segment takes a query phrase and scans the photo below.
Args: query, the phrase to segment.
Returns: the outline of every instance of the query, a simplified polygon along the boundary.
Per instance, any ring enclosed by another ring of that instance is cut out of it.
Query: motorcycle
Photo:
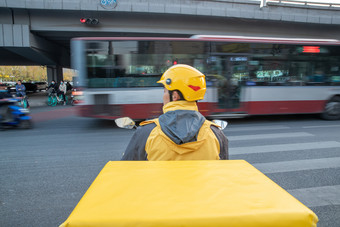
[[[59,227],[86,226],[211,226],[238,226],[242,227],[265,226],[306,226],[315,227],[319,218],[308,208],[250,164],[244,160],[179,160],[173,161],[111,161],[107,163],[70,215]],[[136,124],[131,118],[123,117],[115,120],[118,127],[129,129],[137,128]],[[213,121],[223,129],[227,126],[227,122],[219,120]]]
[[[0,115],[0,120],[1,124],[0,127],[3,129],[10,127],[18,127],[24,129],[29,129],[33,127],[32,120],[31,116],[29,116],[29,111],[27,108],[23,108],[17,105],[19,101],[19,100],[14,98],[12,99],[8,99],[7,102],[12,103],[8,105],[8,110],[7,110],[10,114],[9,120],[7,120],[1,119],[4,117]]]

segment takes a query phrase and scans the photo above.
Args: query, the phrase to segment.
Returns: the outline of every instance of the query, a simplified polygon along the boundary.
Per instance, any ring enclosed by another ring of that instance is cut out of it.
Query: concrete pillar
[[[53,79],[54,81],[55,79],[56,83],[59,83],[62,79],[63,81],[63,71],[61,66],[58,65],[54,66],[47,66],[47,78],[49,85]]]

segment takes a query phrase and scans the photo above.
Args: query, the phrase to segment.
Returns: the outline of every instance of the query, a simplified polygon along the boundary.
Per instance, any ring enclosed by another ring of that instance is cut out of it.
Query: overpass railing
[[[208,1],[217,2],[229,2],[243,4],[248,4],[250,3],[255,4],[259,4],[260,6],[261,7],[273,5],[277,5],[291,7],[320,7],[325,8],[323,7],[335,9],[338,8],[340,9],[340,0],[195,0],[198,1],[203,1],[210,2]]]
[[[274,3],[286,5],[293,5],[308,6],[327,7],[340,7],[340,0],[328,0],[330,1],[325,0],[321,1],[323,0],[256,0],[254,1],[259,1],[262,6],[267,6],[269,2],[269,4]]]

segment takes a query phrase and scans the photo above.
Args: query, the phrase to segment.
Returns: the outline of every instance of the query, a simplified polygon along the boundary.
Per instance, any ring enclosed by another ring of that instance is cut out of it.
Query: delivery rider
[[[211,160],[228,159],[228,141],[226,137],[217,125],[207,120],[198,110],[196,100],[203,100],[206,90],[206,85],[205,76],[198,70],[190,66],[182,64],[178,64],[168,69],[157,83],[164,84],[163,105],[163,114],[159,118],[142,122],[133,136],[121,160]]]

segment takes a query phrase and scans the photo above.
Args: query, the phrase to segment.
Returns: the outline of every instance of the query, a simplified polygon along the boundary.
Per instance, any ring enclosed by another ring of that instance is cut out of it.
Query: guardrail
[[[298,7],[323,7],[335,9],[339,8],[340,10],[340,0],[197,0],[195,1],[207,2],[211,1],[212,2],[226,2],[242,4],[259,4],[261,8],[265,6],[276,5],[286,6],[289,7],[289,6],[293,7],[297,6]]]
[[[265,6],[272,3],[284,4],[288,4],[304,6],[310,6],[329,7],[340,7],[340,1],[338,0],[328,0],[330,1],[324,0],[325,1],[318,0],[312,1],[314,0],[258,0],[262,6]]]

